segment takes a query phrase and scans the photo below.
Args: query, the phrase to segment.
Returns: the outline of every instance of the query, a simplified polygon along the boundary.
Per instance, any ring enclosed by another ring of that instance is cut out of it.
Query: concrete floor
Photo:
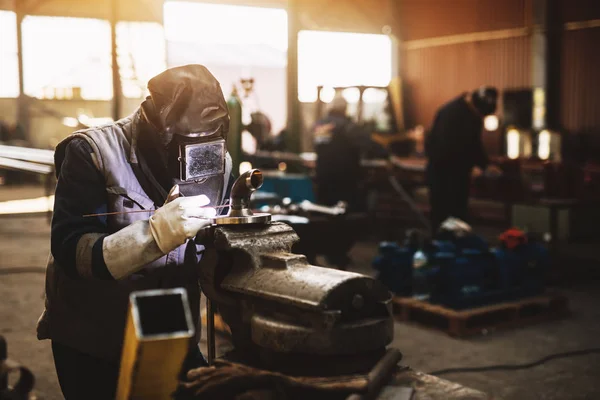
[[[569,297],[573,314],[570,318],[502,332],[491,332],[486,335],[463,340],[454,339],[439,332],[408,324],[397,323],[394,345],[405,354],[404,363],[425,372],[444,368],[530,362],[549,354],[598,346],[600,331],[600,284],[587,281],[564,289]],[[487,392],[495,398],[512,399],[600,399],[600,354],[572,358],[552,361],[531,369],[509,372],[492,372],[445,375],[447,379]],[[43,293],[44,275],[35,273],[0,275],[0,333],[8,340],[9,356],[30,368],[37,377],[36,390],[40,399],[61,399],[60,392],[54,371],[49,342],[39,342],[35,336],[35,325],[43,306]],[[0,217],[0,268],[44,266],[49,250],[49,225],[44,217],[22,218]],[[371,272],[369,266],[377,248],[373,243],[360,243],[352,250],[355,271]],[[44,193],[40,188],[12,190],[0,189],[0,201],[26,196],[37,197]]]

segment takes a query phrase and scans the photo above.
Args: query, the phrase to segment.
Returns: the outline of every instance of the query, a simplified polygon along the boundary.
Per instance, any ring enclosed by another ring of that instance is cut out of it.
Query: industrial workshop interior
[[[0,0],[0,400],[205,400],[353,400],[600,399],[600,0]]]

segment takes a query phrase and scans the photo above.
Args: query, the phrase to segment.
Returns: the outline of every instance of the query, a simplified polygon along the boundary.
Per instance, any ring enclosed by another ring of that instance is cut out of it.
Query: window
[[[300,31],[298,41],[299,100],[303,102],[314,102],[317,98],[317,86],[339,87],[358,85],[387,86],[392,78],[392,43],[389,37],[384,35],[332,32],[308,31]]]
[[[108,100],[112,98],[111,54],[110,25],[106,20],[58,17],[25,16],[23,23],[23,53],[25,93],[36,98],[81,98],[87,100]]]
[[[165,31],[167,41],[201,44],[242,45],[261,45],[268,46],[283,52],[287,51],[287,12],[282,9],[198,3],[181,1],[170,1],[165,3],[164,9]],[[237,55],[243,58],[244,54]]]
[[[13,97],[18,97],[19,85],[17,50],[16,21],[16,13],[7,11],[0,11],[0,98]]]
[[[147,81],[162,72],[166,69],[166,61],[164,32],[161,24],[146,22],[118,22],[117,27],[117,50],[123,96],[131,98],[144,98],[147,94]]]
[[[278,133],[286,124],[286,78],[288,30],[287,12],[282,9],[215,4],[180,1],[169,1],[164,3],[164,24],[168,50],[168,65],[171,67],[194,63],[205,65],[220,83],[226,99],[232,92],[233,87],[237,88],[242,97],[244,120],[248,118],[251,111],[260,110],[270,119],[273,133]],[[254,82],[251,95],[246,97],[240,80],[252,78]]]

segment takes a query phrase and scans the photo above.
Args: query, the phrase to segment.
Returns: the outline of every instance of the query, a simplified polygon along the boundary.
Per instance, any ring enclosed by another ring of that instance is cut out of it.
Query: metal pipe
[[[346,398],[346,400],[375,400],[384,387],[390,380],[394,372],[397,365],[402,358],[402,353],[398,350],[394,348],[390,348],[377,364],[373,368],[369,373],[367,378],[368,382],[366,392],[362,394],[354,394]]]
[[[252,215],[249,207],[251,194],[262,186],[264,180],[262,172],[257,169],[252,169],[239,176],[232,187],[230,197],[230,208],[231,206],[230,216],[239,216]]]

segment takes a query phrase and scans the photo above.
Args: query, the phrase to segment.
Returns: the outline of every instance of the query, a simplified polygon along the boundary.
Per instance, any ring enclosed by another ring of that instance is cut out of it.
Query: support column
[[[300,105],[298,98],[298,34],[300,27],[298,4],[299,0],[289,0],[287,9],[288,17],[288,41],[287,64],[287,136],[285,140],[287,151],[294,152],[299,152],[301,149],[301,132],[302,126],[301,122]]]
[[[122,91],[118,60],[117,49],[116,26],[118,22],[118,0],[112,0],[111,5],[111,19],[110,23],[111,27],[111,56],[113,92],[112,113],[112,117],[115,121],[120,118],[121,112]]]
[[[19,84],[19,91],[17,101],[17,114],[16,119],[17,123],[22,130],[25,139],[31,142],[30,131],[29,101],[24,91],[24,75],[23,52],[22,27],[22,23],[25,16],[25,10],[24,5],[20,0],[15,0],[14,5],[16,16],[17,51]]]
[[[532,37],[532,85],[534,89],[534,115],[544,108],[544,115],[537,114],[538,118],[534,117],[534,128],[538,129],[547,128],[554,130],[560,130],[560,59],[562,26],[557,1],[553,0],[533,0],[533,19],[534,29]]]

